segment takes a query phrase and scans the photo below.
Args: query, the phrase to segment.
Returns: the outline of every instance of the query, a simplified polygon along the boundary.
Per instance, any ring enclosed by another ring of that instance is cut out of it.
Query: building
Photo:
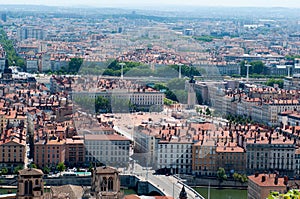
[[[287,189],[287,182],[288,181],[283,178],[279,178],[278,175],[274,174],[257,174],[249,176],[248,177],[248,199],[266,199],[270,193],[271,192],[275,191],[280,193],[284,193]]]
[[[217,157],[216,162],[217,168],[223,168],[227,171],[229,171],[232,173],[236,172],[239,173],[244,173],[246,165],[246,155],[245,150],[241,147],[237,146],[236,143],[229,142],[229,143],[222,146],[217,146],[216,151]]]
[[[156,137],[156,132],[152,133],[151,130],[142,125],[135,127],[134,132],[133,138],[135,142],[135,144],[134,149],[136,153],[146,154],[145,155],[146,160],[143,160],[144,163],[145,161],[147,165],[152,167],[155,168],[157,167],[157,155],[158,143],[160,139]]]
[[[188,80],[187,86],[188,84],[188,107],[189,109],[193,109],[196,104],[196,100],[195,85],[195,80],[192,78],[189,82]]]
[[[17,30],[17,33],[19,40],[34,39],[41,40],[45,39],[46,35],[44,30],[40,28],[31,26],[23,26]]]
[[[5,58],[1,57],[3,58],[0,57],[0,72],[3,72],[5,68]]]
[[[27,59],[26,62],[26,71],[29,72],[38,72],[39,70],[38,64],[38,60],[36,59]]]
[[[44,190],[43,173],[42,171],[38,169],[28,168],[29,169],[24,169],[19,171],[18,174],[18,184],[17,199],[44,199]]]
[[[98,167],[93,169],[92,173],[91,194],[95,196],[96,198],[97,199],[116,199],[121,198],[119,172],[115,169],[111,167],[105,167]]]
[[[85,149],[83,137],[75,136],[71,137],[73,138],[68,138],[66,139],[65,158],[65,164],[70,167],[82,166],[85,162]]]
[[[1,13],[1,20],[4,22],[8,21],[7,20],[7,14],[5,13]]]
[[[56,168],[57,164],[65,161],[65,150],[66,142],[65,140],[61,140],[58,138],[51,138],[49,139],[41,140],[35,143],[34,144],[34,162],[38,167],[42,168],[46,166],[50,168]]]
[[[44,199],[74,199],[83,198],[84,190],[82,186],[68,185],[65,185],[61,186],[53,186],[50,188],[50,192],[46,194],[45,195]]]
[[[19,166],[22,167],[24,166],[26,153],[26,134],[24,130],[23,131],[19,129],[18,130],[8,129],[1,133],[0,136],[1,141],[0,142],[0,165],[2,168],[5,167],[7,168],[9,172],[13,173],[15,168]]]
[[[216,173],[218,169],[216,160],[217,156],[216,151],[216,146],[217,148],[215,141],[211,140],[207,140],[203,141],[199,141],[193,145],[192,150],[193,150],[192,161],[192,165],[193,173],[198,176],[201,175],[214,176]]]
[[[192,141],[187,139],[177,138],[175,136],[173,137],[160,140],[158,144],[157,157],[158,161],[157,162],[157,168],[160,169],[165,169],[173,174],[178,174],[183,173],[188,174],[192,173]]]
[[[115,113],[122,112],[129,112],[134,110],[139,111],[144,111],[159,112],[163,110],[163,101],[165,94],[150,87],[143,85],[141,85],[133,81],[125,80],[116,78],[114,79],[107,79],[95,77],[91,77],[90,79],[86,77],[86,79],[80,78],[75,79],[75,83],[73,83],[72,93],[72,97],[76,102],[76,98],[89,97],[87,98],[95,99],[98,97],[102,97],[108,100],[111,108],[111,111]],[[58,88],[59,90],[58,84],[53,81],[57,81],[57,78],[53,78],[51,85],[51,91],[56,93]]]
[[[98,135],[86,134],[84,137],[85,153],[86,151],[85,157],[86,163],[100,163],[111,166],[122,167],[126,167],[129,161],[129,157],[130,147],[131,141],[125,137],[120,135],[115,134],[113,135]]]
[[[295,90],[299,89],[300,78],[300,74],[295,74],[291,77],[285,77],[284,80],[284,89],[293,90]]]
[[[286,175],[291,177],[294,176],[295,166],[295,144],[294,140],[289,139],[283,136],[278,133],[273,133],[271,136],[270,133],[260,133],[260,135],[254,135],[254,139],[248,139],[246,142],[247,164],[246,166],[247,174],[254,174],[256,171],[261,173],[266,171],[271,172],[278,171],[282,175]]]

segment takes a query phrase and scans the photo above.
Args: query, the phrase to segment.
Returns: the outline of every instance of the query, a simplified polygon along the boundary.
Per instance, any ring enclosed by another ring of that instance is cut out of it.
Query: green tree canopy
[[[71,58],[70,62],[69,63],[68,68],[66,72],[73,73],[78,73],[78,72],[81,67],[83,63],[83,59],[81,58]]]
[[[49,169],[46,165],[45,167],[42,168],[44,169],[42,169],[44,173],[45,174],[49,174],[50,172],[50,167]]]
[[[5,167],[1,169],[1,175],[6,175],[8,173],[8,169]]]
[[[267,86],[272,86],[273,88],[275,83],[276,84],[280,87],[278,88],[283,88],[284,82],[282,79],[275,79],[271,78],[273,79],[269,79],[266,83]]]
[[[57,164],[57,167],[56,167],[59,172],[61,172],[65,170],[66,168],[65,164],[62,162],[61,162]]]
[[[8,39],[6,32],[2,29],[0,29],[0,43],[3,47],[6,53],[6,56],[8,60],[8,63],[11,67],[11,65],[15,65],[20,67],[24,69],[25,69],[25,63],[24,59],[23,59],[17,55],[16,50],[15,50],[13,41]]]
[[[16,174],[21,170],[23,169],[23,166],[20,166],[20,165],[14,168],[14,174]]]
[[[221,167],[220,167],[217,172],[217,179],[221,182],[222,182],[227,179],[227,174],[226,176],[225,169]]]
[[[249,63],[251,66],[249,68],[249,75],[257,74],[260,75],[265,75],[266,71],[266,68],[263,62],[261,61],[254,61]],[[241,68],[241,74],[242,76],[246,76],[247,72],[246,62],[244,61],[243,60],[240,64]]]

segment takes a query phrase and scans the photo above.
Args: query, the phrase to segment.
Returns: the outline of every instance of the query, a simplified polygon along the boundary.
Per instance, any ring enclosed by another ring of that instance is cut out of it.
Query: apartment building
[[[285,77],[284,80],[284,89],[293,90],[298,90],[300,87],[299,88],[300,82],[300,74],[293,74],[293,76],[291,77]]]
[[[100,163],[111,166],[118,167],[126,167],[129,161],[129,158],[131,141],[125,137],[117,134],[111,135],[106,135],[102,134],[98,135],[86,134],[84,135],[85,155],[85,159],[86,163]]]
[[[218,169],[217,162],[216,163],[217,158],[216,147],[216,142],[212,140],[207,140],[203,141],[200,141],[196,143],[192,146],[192,164],[193,174],[194,174],[198,176],[204,175],[211,176],[215,175]]]
[[[1,168],[7,168],[9,172],[14,172],[14,168],[18,166],[24,166],[26,153],[26,145],[25,136],[21,137],[9,136],[6,137],[6,139],[4,134],[3,138],[0,143],[0,164]]]
[[[283,193],[287,190],[286,183],[284,179],[285,178],[280,178],[275,174],[260,174],[256,173],[258,174],[248,176],[248,199],[265,199],[269,197],[270,192],[274,192]]]
[[[26,71],[29,72],[38,72],[39,70],[38,64],[38,60],[37,59],[33,59],[33,58],[31,59],[27,59],[26,62]]]
[[[140,125],[137,127],[135,127],[133,135],[134,143],[134,150],[136,153],[140,153],[145,155],[145,160],[148,165],[153,167],[154,168],[158,167],[157,166],[157,155],[158,143],[160,139],[157,135],[159,131],[159,129],[152,129],[148,128],[144,125]]]
[[[256,172],[262,172],[262,173],[266,171],[271,172],[278,171],[282,175],[293,176],[295,169],[295,144],[294,140],[289,139],[277,133],[272,133],[274,134],[266,133],[264,136],[262,132],[260,135],[254,135],[254,139],[247,139],[246,143],[246,147],[247,161],[246,168],[247,174],[253,174]]]
[[[66,139],[65,156],[65,164],[70,167],[82,166],[85,162],[85,149],[83,136],[73,136],[72,138],[68,138]]]
[[[166,140],[162,140],[158,142],[157,159],[158,159],[157,166],[158,169],[166,169],[170,170],[172,174],[181,174],[179,173],[191,174],[192,172],[192,141],[187,139],[184,139],[180,137],[178,138],[174,136],[174,137],[170,138],[166,138]]]
[[[42,168],[46,166],[50,168],[56,168],[57,164],[61,162],[65,162],[65,156],[66,140],[61,140],[58,138],[54,139],[50,138],[51,139],[39,140],[38,142],[34,143],[34,162],[38,167]]]
[[[217,168],[223,168],[227,171],[240,173],[244,173],[246,165],[246,154],[244,149],[236,144],[237,143],[230,142],[229,143],[224,145],[220,144],[216,148],[216,164]]]

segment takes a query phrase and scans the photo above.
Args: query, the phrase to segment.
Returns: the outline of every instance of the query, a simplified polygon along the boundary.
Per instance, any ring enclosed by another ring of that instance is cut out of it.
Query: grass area
[[[211,188],[210,191],[210,199],[247,199],[247,190],[229,189],[215,189]],[[201,194],[203,197],[208,198],[208,188],[201,188],[198,187],[194,188],[197,192]]]
[[[0,191],[0,195],[12,193],[16,193],[17,191],[17,189],[11,189],[1,188]]]
[[[124,195],[127,195],[136,194],[135,190],[131,189],[122,189],[120,190],[124,192]]]

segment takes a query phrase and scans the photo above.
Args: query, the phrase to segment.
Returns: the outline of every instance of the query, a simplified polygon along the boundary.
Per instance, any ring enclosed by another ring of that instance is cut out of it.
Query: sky
[[[132,6],[137,7],[141,6],[142,7],[146,6],[173,5],[182,5],[205,6],[211,6],[246,7],[296,7],[300,8],[300,0],[58,0],[9,0],[11,1],[5,0],[0,0],[0,4],[28,4],[43,5],[66,6],[74,6],[83,5],[87,6],[108,7],[128,7]]]

